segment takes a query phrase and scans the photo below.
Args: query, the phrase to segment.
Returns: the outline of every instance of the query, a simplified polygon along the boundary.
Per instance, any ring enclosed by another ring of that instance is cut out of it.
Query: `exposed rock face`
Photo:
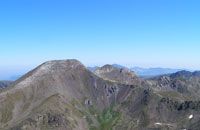
[[[141,80],[132,72],[126,69],[118,68],[108,65],[105,66],[96,70],[94,74],[78,61],[76,60],[66,60],[64,61],[50,61],[45,63],[28,73],[13,84],[13,86],[0,93],[0,129],[5,130],[90,130],[107,130],[111,129],[116,130],[144,130],[148,129],[171,130],[189,129],[194,130],[198,130],[200,127],[200,104],[199,89],[200,79],[197,72],[191,75],[181,76],[184,74],[179,74],[175,76],[170,75],[166,76],[162,76],[149,80]]]
[[[159,101],[162,103],[166,104],[167,106],[168,107],[172,110],[182,111],[191,110],[200,111],[200,101],[186,101],[180,102],[172,100],[168,98],[163,98]]]
[[[164,91],[164,90],[166,91],[175,92],[175,91],[185,96],[190,99],[194,100],[198,100],[200,97],[200,76],[198,74],[199,72],[197,71],[192,73],[192,72],[185,71],[181,71],[170,75],[160,76],[152,79],[148,81],[154,89]]]

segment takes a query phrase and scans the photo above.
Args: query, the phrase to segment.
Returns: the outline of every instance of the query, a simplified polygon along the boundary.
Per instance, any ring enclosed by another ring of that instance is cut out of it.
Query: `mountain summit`
[[[102,67],[100,67],[95,70],[94,73],[100,77],[106,80],[110,80],[116,82],[127,84],[134,84],[134,83],[139,81],[139,80],[135,73],[127,68],[121,68],[111,65],[105,65]]]

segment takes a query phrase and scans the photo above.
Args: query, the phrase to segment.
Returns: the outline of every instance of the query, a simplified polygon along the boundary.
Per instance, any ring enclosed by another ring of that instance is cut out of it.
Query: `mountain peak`
[[[38,82],[38,80],[46,80],[44,81],[51,79],[49,78],[54,79],[62,75],[65,75],[68,71],[72,71],[76,72],[81,73],[84,71],[87,71],[86,67],[80,62],[79,61],[74,59],[69,59],[71,60],[54,60],[45,62],[33,70],[29,72],[22,77],[14,83],[16,84],[20,87],[27,86],[29,83]]]
[[[56,60],[48,61],[42,64],[41,66],[44,67],[48,67],[46,68],[51,67],[66,66],[69,67],[74,68],[78,66],[83,66],[81,67],[85,66],[79,61],[75,59],[71,59],[67,60]]]
[[[41,70],[42,73],[47,72],[51,72],[60,71],[72,69],[83,68],[85,68],[85,66],[79,61],[75,59],[71,59],[69,60],[56,60],[48,61],[44,63],[37,68],[36,67],[37,72],[40,72]]]
[[[124,72],[132,72],[133,74],[133,71],[129,70],[129,69],[124,67],[122,68],[119,67],[115,65],[114,65],[107,64],[99,68],[100,70],[109,72],[110,71],[117,70],[121,72],[121,73]]]
[[[94,73],[100,77],[104,79],[109,80],[116,82],[120,82],[126,84],[133,84],[137,81],[137,77],[134,72],[126,68],[119,68],[112,65],[106,64],[108,65],[105,65],[102,67],[96,69]]]

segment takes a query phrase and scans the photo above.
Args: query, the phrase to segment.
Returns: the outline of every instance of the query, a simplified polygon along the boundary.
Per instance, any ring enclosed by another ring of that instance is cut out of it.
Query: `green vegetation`
[[[8,102],[2,105],[4,105],[4,106],[1,110],[2,114],[0,122],[1,121],[2,123],[6,123],[12,119],[12,111],[14,108],[13,103]]]
[[[149,115],[148,117],[148,111],[147,113],[148,109],[147,107],[144,107],[142,111],[141,110],[140,118],[141,122],[141,126],[144,127],[148,126],[149,122],[149,117],[148,119]]]
[[[89,109],[89,113],[86,114],[86,119],[88,123],[90,130],[112,130],[114,126],[115,126],[117,122],[120,118],[121,114],[118,112],[113,110],[113,107],[106,108],[106,109],[102,111],[104,112],[99,112],[95,107],[91,106]]]
[[[112,106],[111,108],[105,109],[99,117],[98,115],[98,120],[100,124],[100,130],[112,130],[113,127],[120,118],[120,113],[113,110]]]
[[[16,93],[11,95],[7,94],[7,99],[3,102],[5,103],[0,104],[3,106],[0,111],[1,111],[1,115],[2,114],[0,118],[0,122],[5,123],[6,123],[11,120],[13,115],[14,103],[18,101],[16,100],[20,100],[23,96],[21,92],[16,92]]]

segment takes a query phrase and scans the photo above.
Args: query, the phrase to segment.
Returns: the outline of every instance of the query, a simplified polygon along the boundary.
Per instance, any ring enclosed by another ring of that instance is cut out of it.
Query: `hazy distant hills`
[[[22,75],[14,75],[12,76],[7,80],[14,81],[20,78]]]
[[[57,60],[46,62],[34,69],[13,83],[12,87],[9,87],[0,93],[0,129],[3,130],[84,130],[199,130],[200,126],[200,72],[179,71],[172,74],[158,76],[147,79],[140,78],[130,69],[113,65],[107,65],[100,67],[98,67],[92,71],[87,68],[77,60]]]
[[[93,72],[99,68],[100,67],[97,66],[93,67],[87,67],[87,69],[91,71],[92,72]]]
[[[156,76],[160,75],[169,74],[175,73],[182,70],[183,69],[178,69],[164,68],[146,68],[134,67],[130,69],[133,71],[138,75],[142,77],[149,77]]]
[[[0,80],[14,81],[20,78],[22,75],[12,74],[11,74],[7,75],[9,74],[5,75],[1,74],[0,76]],[[16,73],[17,73],[17,72],[16,71]]]
[[[12,83],[12,81],[0,81],[0,89],[1,89],[5,88],[11,85]]]

